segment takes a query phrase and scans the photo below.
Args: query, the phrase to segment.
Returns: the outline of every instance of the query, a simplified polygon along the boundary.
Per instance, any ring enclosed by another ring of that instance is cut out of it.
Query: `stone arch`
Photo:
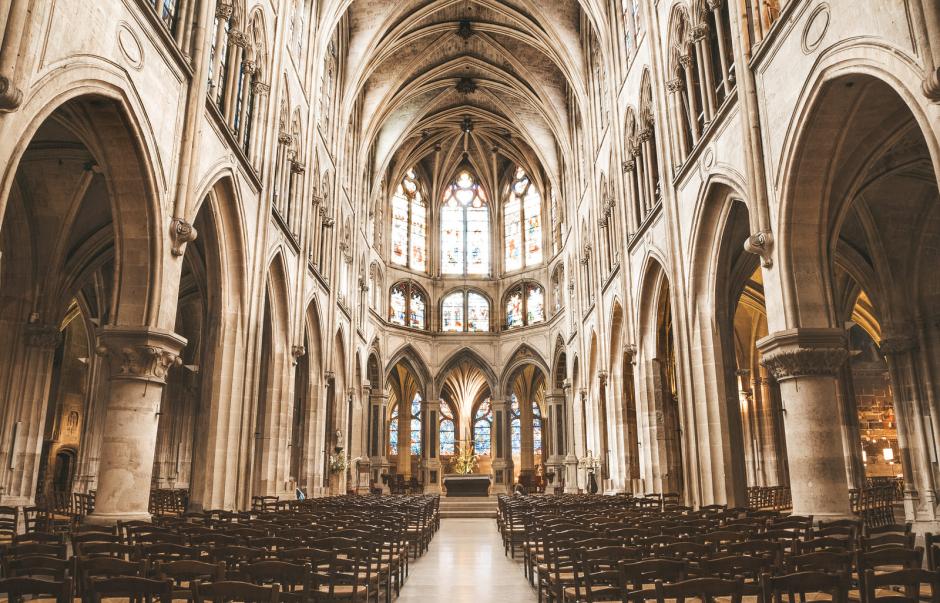
[[[418,350],[410,344],[405,344],[394,353],[386,365],[385,372],[386,381],[393,367],[400,362],[404,362],[414,374],[422,391],[428,392],[433,382],[428,366],[426,362]]]
[[[530,364],[534,365],[541,372],[547,383],[550,382],[551,371],[539,352],[531,346],[525,343],[520,343],[509,356],[505,366],[501,373],[498,381],[499,385],[498,391],[500,396],[507,398],[511,392],[509,389],[511,386],[511,376],[521,367]]]
[[[498,391],[498,385],[499,381],[491,365],[485,361],[478,351],[471,347],[467,346],[449,355],[446,360],[440,365],[434,380],[433,392],[436,398],[440,398],[448,373],[462,362],[468,362],[474,365],[485,377],[491,393]]]

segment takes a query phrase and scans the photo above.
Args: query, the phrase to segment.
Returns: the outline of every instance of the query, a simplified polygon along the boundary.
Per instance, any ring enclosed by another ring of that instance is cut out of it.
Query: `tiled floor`
[[[458,603],[523,602],[537,601],[536,593],[524,577],[521,563],[504,556],[502,544],[493,519],[445,519],[441,521],[441,529],[434,537],[426,554],[412,563],[409,576],[397,602],[403,603],[428,602]]]

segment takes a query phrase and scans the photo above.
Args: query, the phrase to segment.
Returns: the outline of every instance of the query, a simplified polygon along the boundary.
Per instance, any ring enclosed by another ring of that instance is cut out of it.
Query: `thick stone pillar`
[[[491,433],[491,447],[493,482],[491,494],[507,493],[512,479],[511,445],[509,435],[508,405],[504,399],[496,398],[490,399],[493,416],[493,425]]]
[[[812,515],[819,521],[852,517],[843,456],[842,433],[838,399],[838,373],[847,358],[845,331],[840,329],[808,328],[779,331],[758,341],[757,345],[762,354],[762,363],[779,383],[784,410],[790,477],[794,515]]]
[[[168,369],[180,363],[179,354],[187,340],[172,332],[146,327],[106,326],[98,332],[98,353],[107,358],[110,371],[110,389],[101,448],[95,512],[87,518],[90,523],[112,524],[119,520],[150,520],[148,508],[160,406]]]
[[[543,452],[546,456],[546,475],[553,474],[553,480],[547,482],[546,492],[554,493],[554,487],[561,483],[565,469],[565,430],[566,426],[565,415],[565,399],[563,391],[554,390],[546,395],[547,415],[543,422]]]
[[[386,419],[389,394],[383,390],[371,390],[369,397],[370,406],[369,415],[370,432],[368,444],[373,481],[382,488],[383,494],[389,494],[389,488],[387,478],[383,480],[383,475],[387,476],[390,465],[386,456],[387,448],[387,436],[388,432]]]

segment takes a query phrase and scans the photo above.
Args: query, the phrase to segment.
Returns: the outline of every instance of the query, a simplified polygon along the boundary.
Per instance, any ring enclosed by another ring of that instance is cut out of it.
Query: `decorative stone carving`
[[[281,132],[278,136],[278,143],[282,145],[288,145],[292,144],[293,140],[293,136],[290,134],[285,132]]]
[[[55,349],[59,345],[62,340],[62,333],[55,325],[33,324],[27,324],[25,327],[25,342],[27,347],[37,349],[50,351]]]
[[[331,382],[335,381],[335,372],[331,370],[328,370],[324,372],[324,378],[327,383],[331,383]]]
[[[293,159],[290,163],[290,170],[292,174],[301,174],[305,173],[305,168],[304,164]]]
[[[600,386],[603,387],[607,385],[609,375],[607,371],[602,369],[597,372],[597,375]]]
[[[474,33],[470,19],[464,19],[459,22],[457,35],[466,41],[469,39]]]
[[[177,257],[182,256],[185,252],[185,248],[186,244],[195,240],[198,234],[193,225],[181,219],[177,218],[172,220],[170,228],[171,246],[171,254]]]
[[[774,238],[770,231],[762,231],[749,236],[744,243],[744,248],[747,252],[760,256],[763,267],[770,268],[773,266],[773,258],[772,258]]]
[[[262,95],[266,95],[270,90],[270,85],[259,81],[257,81],[252,83],[252,89],[255,94]]]
[[[237,46],[244,49],[248,47],[249,43],[248,37],[243,31],[234,30],[228,33],[229,42],[234,46]]]
[[[685,69],[688,70],[691,66],[691,54],[683,54],[678,57],[679,64]]]
[[[221,21],[226,21],[233,15],[234,6],[232,2],[224,0],[220,0],[216,6],[215,17]]]
[[[632,365],[636,365],[636,360],[638,353],[638,347],[634,344],[625,344],[623,352],[628,362]]]
[[[672,93],[678,93],[683,90],[685,85],[683,80],[679,78],[669,79],[666,83],[667,90]]]
[[[247,75],[254,74],[257,69],[257,65],[255,61],[248,59],[242,60],[242,72]]]
[[[775,333],[758,341],[757,346],[762,354],[761,363],[778,382],[794,378],[818,376],[835,376],[843,365],[848,355],[844,329],[807,328],[786,330]]]
[[[146,381],[165,384],[168,371],[172,366],[180,366],[182,362],[179,353],[187,343],[186,339],[172,332],[144,327],[135,328],[107,326],[99,331],[96,353],[109,359],[111,380],[126,379]]]
[[[463,77],[456,83],[456,90],[463,94],[472,94],[477,91],[477,86],[473,79],[469,77]]]
[[[633,172],[636,168],[636,162],[635,158],[631,157],[631,158],[627,160],[622,162],[622,169],[623,173],[628,173]]]

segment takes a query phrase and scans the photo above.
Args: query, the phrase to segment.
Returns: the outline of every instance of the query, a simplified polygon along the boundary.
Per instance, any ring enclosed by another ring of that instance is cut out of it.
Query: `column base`
[[[565,459],[564,463],[566,476],[564,492],[567,494],[575,494],[579,492],[578,479],[578,459],[573,455],[568,455]]]
[[[140,521],[150,522],[153,518],[149,512],[135,513],[100,513],[94,512],[85,518],[84,523],[92,525],[114,526],[117,522]]]

